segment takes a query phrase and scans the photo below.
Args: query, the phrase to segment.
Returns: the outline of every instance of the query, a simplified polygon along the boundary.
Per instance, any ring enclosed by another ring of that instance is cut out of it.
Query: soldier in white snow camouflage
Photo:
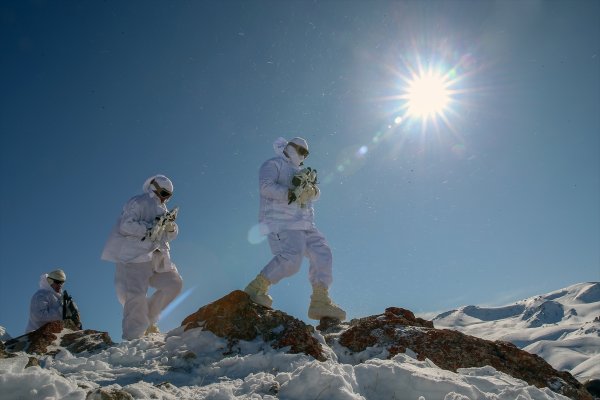
[[[41,275],[39,283],[39,288],[32,297],[30,304],[30,313],[28,323],[26,329],[26,333],[37,329],[49,322],[55,321],[59,321],[63,319],[63,286],[66,280],[66,275],[63,270],[59,269]]]
[[[260,205],[259,220],[262,233],[267,234],[270,247],[274,257],[244,290],[257,303],[271,308],[272,298],[267,293],[269,286],[298,272],[305,255],[309,260],[309,279],[313,289],[308,314],[309,318],[317,320],[327,317],[344,320],[346,316],[345,312],[330,300],[328,289],[332,282],[332,253],[322,233],[317,230],[314,221],[314,210],[311,203],[319,198],[320,192],[316,182],[316,171],[302,168],[303,162],[308,155],[308,145],[305,139],[297,137],[289,141],[279,138],[274,144],[276,157],[269,159],[261,166],[259,174]],[[302,189],[298,191],[298,185],[303,185]]]
[[[161,311],[171,303],[181,291],[183,283],[175,265],[171,260],[169,243],[178,236],[178,227],[175,221],[176,212],[169,213],[165,203],[171,198],[173,191],[173,183],[165,175],[156,175],[147,179],[143,186],[144,193],[130,199],[124,207],[122,213],[109,237],[102,254],[102,259],[116,263],[115,285],[118,298],[124,308],[122,325],[123,331],[122,339],[129,340],[139,338],[146,334],[158,332],[157,322]],[[151,297],[146,297],[149,286],[157,289]],[[161,229],[156,229],[156,223],[162,223]]]

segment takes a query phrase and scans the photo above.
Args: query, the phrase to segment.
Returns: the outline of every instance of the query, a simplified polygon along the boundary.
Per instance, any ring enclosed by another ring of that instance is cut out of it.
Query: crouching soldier
[[[36,330],[48,322],[66,320],[71,321],[70,327],[80,329],[82,328],[78,310],[72,299],[63,288],[66,281],[66,275],[63,270],[59,269],[41,275],[39,285],[40,289],[33,294],[30,304],[30,311],[29,320],[26,329],[26,333]]]

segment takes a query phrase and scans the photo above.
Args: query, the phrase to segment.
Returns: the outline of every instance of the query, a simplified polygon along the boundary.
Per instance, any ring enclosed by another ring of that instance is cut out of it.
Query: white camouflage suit
[[[148,179],[143,186],[144,193],[131,198],[124,207],[122,213],[108,239],[101,258],[116,263],[115,286],[118,299],[124,308],[122,324],[123,339],[128,340],[142,337],[148,327],[157,323],[161,311],[180,294],[183,284],[182,279],[175,265],[171,261],[168,242],[176,238],[178,231],[176,223],[173,232],[165,232],[162,238],[154,242],[147,238],[143,240],[149,228],[153,226],[156,218],[164,214],[168,210],[153,191],[150,183],[153,179],[162,180],[172,185],[166,176],[158,175]],[[157,289],[151,297],[146,297],[149,287]]]
[[[39,285],[40,289],[33,294],[30,304],[30,315],[26,329],[26,333],[30,332],[39,328],[45,324],[52,321],[59,321],[63,319],[62,296],[62,289],[60,292],[56,292],[50,285],[47,279],[49,274],[42,274],[40,278]]]
[[[299,161],[285,155],[283,151],[287,142],[283,139],[279,139],[273,144],[277,156],[268,160],[261,166],[259,174],[260,205],[259,220],[262,232],[268,234],[269,245],[274,256],[270,262],[262,269],[261,273],[271,284],[275,284],[282,279],[293,275],[299,271],[304,255],[309,259],[309,281],[313,286],[318,285],[329,287],[332,282],[332,253],[322,233],[317,230],[314,221],[314,211],[311,200],[303,208],[296,202],[288,203],[288,190],[293,188],[291,181],[293,177],[300,169]],[[317,200],[321,194],[317,188],[317,193],[313,200]]]

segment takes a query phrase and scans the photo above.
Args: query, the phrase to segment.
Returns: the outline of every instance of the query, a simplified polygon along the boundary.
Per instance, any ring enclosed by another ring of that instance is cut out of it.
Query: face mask
[[[305,157],[298,154],[298,153],[294,147],[288,145],[285,149],[285,152],[290,160],[295,166],[299,167],[302,163],[304,161]]]

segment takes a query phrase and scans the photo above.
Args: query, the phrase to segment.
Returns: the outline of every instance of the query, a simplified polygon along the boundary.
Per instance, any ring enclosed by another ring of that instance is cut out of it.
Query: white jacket
[[[146,186],[146,193],[131,198],[126,204],[115,226],[110,234],[101,256],[103,260],[119,263],[137,263],[148,262],[152,260],[152,254],[156,249],[161,252],[165,261],[164,266],[165,270],[175,269],[175,265],[171,262],[168,242],[176,238],[179,229],[175,224],[175,232],[166,232],[162,240],[153,242],[149,239],[142,240],[146,234],[147,230],[153,226],[156,218],[164,214],[167,210],[166,205],[161,203],[157,196]]]
[[[40,278],[39,286],[40,288],[32,297],[30,304],[30,311],[29,320],[26,329],[26,333],[39,329],[40,327],[49,322],[63,319],[62,300],[62,290],[59,294],[51,287],[47,280],[47,274],[43,274]]]
[[[277,156],[264,162],[260,169],[259,176],[260,205],[259,214],[259,221],[262,234],[275,233],[285,230],[307,230],[315,228],[312,201],[307,203],[303,208],[296,201],[288,205],[288,190],[293,188],[291,182],[294,175],[300,171],[300,167],[295,166],[283,153],[284,146],[275,142],[274,146]],[[317,187],[317,196],[312,200],[317,200],[321,194]]]

